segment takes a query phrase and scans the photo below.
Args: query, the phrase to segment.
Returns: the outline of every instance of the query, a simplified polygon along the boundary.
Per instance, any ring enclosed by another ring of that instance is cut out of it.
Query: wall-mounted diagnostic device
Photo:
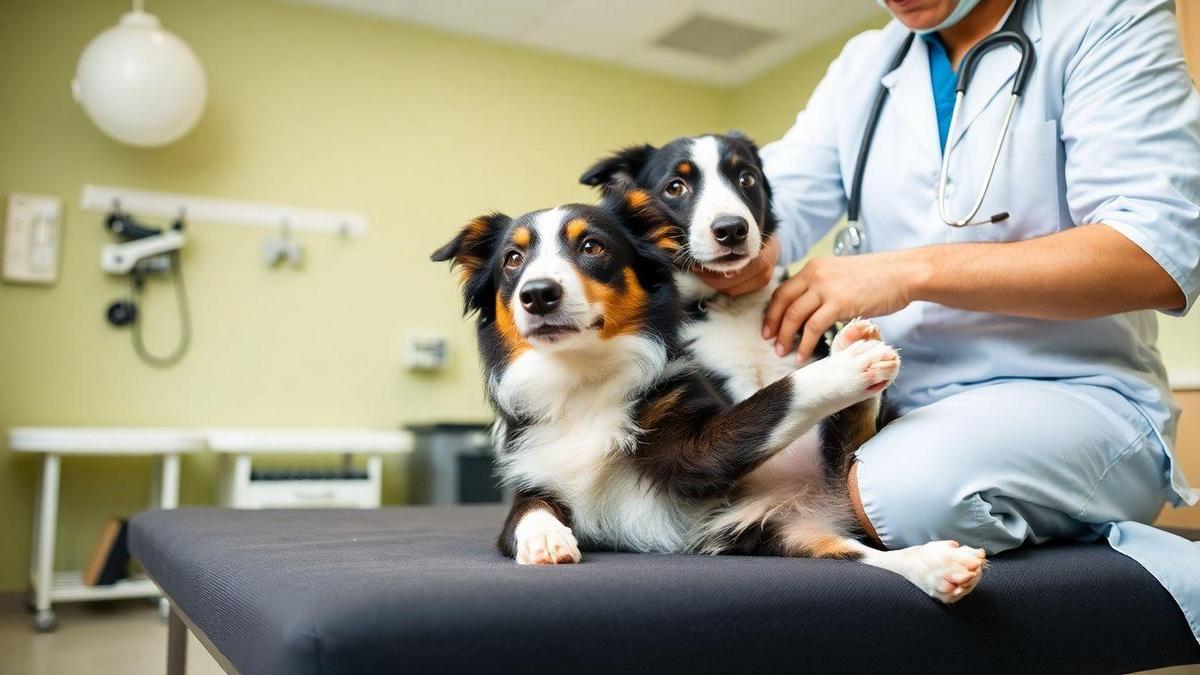
[[[130,326],[134,350],[143,361],[150,365],[164,367],[177,363],[185,355],[190,342],[191,326],[179,252],[185,243],[183,214],[179,215],[169,228],[155,228],[137,222],[130,214],[123,212],[118,203],[105,219],[105,227],[122,241],[103,245],[101,253],[101,267],[103,271],[115,274],[129,275],[131,284],[129,297],[112,301],[107,307],[106,318],[114,327]],[[153,354],[145,348],[142,333],[142,323],[139,316],[139,304],[147,279],[152,276],[170,274],[175,288],[179,321],[179,336],[176,348],[166,355]]]

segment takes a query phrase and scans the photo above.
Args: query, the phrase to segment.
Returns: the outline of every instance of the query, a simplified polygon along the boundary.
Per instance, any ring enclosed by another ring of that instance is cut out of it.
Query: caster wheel
[[[36,613],[33,623],[35,630],[42,633],[51,632],[57,628],[57,619],[53,610],[39,610]]]

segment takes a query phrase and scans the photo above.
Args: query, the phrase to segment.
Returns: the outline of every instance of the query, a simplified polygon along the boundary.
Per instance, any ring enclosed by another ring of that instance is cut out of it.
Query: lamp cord
[[[134,350],[142,361],[151,366],[161,368],[169,367],[179,362],[186,353],[190,345],[192,327],[181,266],[179,250],[169,252],[174,287],[179,315],[180,338],[176,347],[170,354],[163,356],[156,355],[148,351],[143,343],[140,299],[142,282],[137,274],[131,274],[131,294],[134,304],[139,310],[134,319],[131,328],[131,337]]]

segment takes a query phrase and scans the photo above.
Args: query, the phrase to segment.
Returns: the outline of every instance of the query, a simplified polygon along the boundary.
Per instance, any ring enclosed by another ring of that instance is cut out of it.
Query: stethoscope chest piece
[[[833,244],[833,252],[835,256],[839,256],[854,255],[862,252],[865,241],[865,232],[857,224],[852,222],[845,227],[836,234]]]

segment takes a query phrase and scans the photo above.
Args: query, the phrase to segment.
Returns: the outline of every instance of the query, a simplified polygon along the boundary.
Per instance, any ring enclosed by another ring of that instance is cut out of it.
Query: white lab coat
[[[899,68],[884,73],[908,32],[898,21],[850,40],[784,138],[761,152],[773,192],[785,262],[798,259],[842,217],[869,109],[881,83],[890,90],[872,146],[864,177],[861,219],[868,251],[886,251],[951,242],[1023,240],[1086,224],[1109,225],[1146,251],[1181,286],[1190,310],[1200,293],[1200,98],[1190,81],[1170,0],[1029,0],[1024,25],[1038,58],[1025,95],[1018,107],[980,217],[1007,210],[1011,217],[999,223],[955,229],[941,223],[936,204],[941,155],[926,44],[916,39]],[[1013,391],[1013,383],[1041,382],[1089,397],[1108,419],[1118,419],[1121,408],[1094,392],[1118,392],[1146,419],[1165,451],[1164,484],[1170,483],[1175,504],[1196,501],[1170,454],[1178,415],[1155,344],[1157,328],[1153,311],[1135,312],[1086,321],[1048,321],[957,310],[920,301],[891,316],[876,318],[886,340],[902,348],[905,365],[889,393],[904,413],[926,407],[907,427],[917,427],[918,417],[949,434],[954,424],[966,424],[962,415],[931,419],[953,395],[994,412],[1005,408],[989,403],[989,392]],[[986,54],[971,81],[951,138],[950,214],[960,218],[975,200],[1006,110],[1019,55],[1007,45]],[[1175,596],[1200,639],[1200,546],[1133,522],[1110,523],[1102,536],[1148,568]],[[1064,409],[1039,409],[1033,418],[1008,420],[1015,434],[963,435],[978,456],[974,471],[988,471],[989,459],[1023,451],[1018,432],[1070,433]],[[869,472],[859,474],[864,503],[880,501],[881,485],[917,486],[932,476],[889,477],[872,487]],[[929,447],[887,448],[888,456],[911,457]],[[1069,443],[1052,450],[1063,462],[1086,461],[1065,451]],[[896,520],[904,506],[898,497],[882,507]],[[862,450],[898,435],[899,421]],[[1031,474],[1016,481],[1035,485],[1042,478]],[[859,454],[862,465],[870,470],[872,458]],[[888,513],[872,519],[888,526]]]
[[[774,197],[785,261],[798,259],[842,217],[869,109],[881,83],[890,90],[872,145],[864,177],[861,219],[869,252],[955,242],[1023,240],[1083,224],[1104,223],[1124,234],[1158,261],[1185,292],[1188,310],[1200,294],[1200,101],[1190,81],[1170,0],[1029,0],[1024,24],[1037,58],[1025,95],[1019,104],[980,216],[1007,210],[1011,217],[999,223],[955,229],[941,223],[936,204],[941,157],[926,44],[916,39],[900,67],[884,73],[908,32],[898,21],[850,40],[786,135],[761,152]],[[1038,378],[1105,386],[1117,390],[1139,406],[1170,448],[1178,415],[1155,344],[1157,329],[1153,312],[1136,312],[1089,321],[1056,322],[962,311],[918,301],[899,313],[878,320],[886,338],[904,349],[905,367],[893,389],[894,399],[907,411],[966,389],[1008,379]],[[946,146],[953,150],[949,174],[950,213],[963,214],[976,197],[1007,107],[1019,55],[1013,46],[991,50],[979,64],[965,96],[956,129]],[[1195,500],[1176,470],[1173,483],[1184,500]]]

